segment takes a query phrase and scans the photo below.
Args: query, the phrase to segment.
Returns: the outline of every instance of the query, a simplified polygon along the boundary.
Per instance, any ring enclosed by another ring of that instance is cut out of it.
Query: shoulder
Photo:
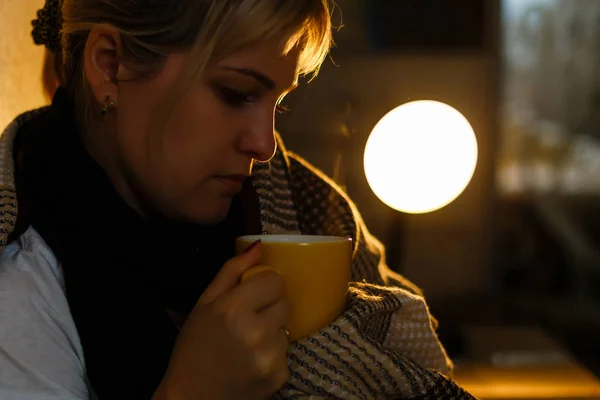
[[[18,209],[15,178],[15,161],[13,151],[18,137],[20,137],[24,131],[37,130],[42,130],[39,125],[43,125],[43,116],[48,114],[50,107],[43,107],[20,115],[12,121],[2,133],[0,137],[0,253],[4,249],[15,226],[17,218],[17,209]]]
[[[60,266],[56,258],[40,236],[34,229],[30,228],[16,240],[9,244],[0,255],[0,349],[0,399],[88,399],[88,393],[85,376],[83,353],[77,332],[68,307]]]
[[[299,185],[314,184],[320,187],[325,187],[339,193],[341,195],[345,196],[344,191],[328,176],[322,171],[313,165],[308,161],[299,155],[286,149],[286,156],[290,167],[290,171],[293,178],[296,179]]]
[[[355,246],[354,251],[353,280],[358,281],[365,279],[370,283],[391,285],[401,287],[415,294],[422,295],[421,290],[411,282],[389,269],[385,263],[385,249],[382,243],[370,233],[357,207],[341,187],[324,173],[297,154],[287,151],[286,157],[289,165],[291,185],[298,211],[299,221],[304,232],[312,234],[351,237]]]
[[[335,214],[336,217],[345,217],[354,220],[359,214],[354,204],[343,189],[322,171],[300,156],[290,151],[286,151],[286,155],[289,167],[291,184],[297,201],[300,207],[308,208],[318,212],[326,211]]]
[[[0,288],[6,288],[9,279],[17,283],[21,281],[25,284],[37,283],[46,287],[56,289],[64,296],[64,288],[62,274],[58,261],[50,249],[34,228],[30,228],[15,240],[6,246],[0,256]]]
[[[298,211],[298,216],[303,232],[312,234],[351,237],[356,241],[360,241],[360,232],[362,220],[358,211],[343,189],[324,173],[294,152],[287,152],[290,175],[290,185],[292,189],[295,204]]]

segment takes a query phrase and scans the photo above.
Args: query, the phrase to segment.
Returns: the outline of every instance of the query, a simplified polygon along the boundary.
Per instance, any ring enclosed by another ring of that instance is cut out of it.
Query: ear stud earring
[[[108,111],[109,110],[115,107],[115,103],[114,101],[110,99],[110,95],[107,95],[105,100],[104,105],[100,112],[101,116],[105,116]]]

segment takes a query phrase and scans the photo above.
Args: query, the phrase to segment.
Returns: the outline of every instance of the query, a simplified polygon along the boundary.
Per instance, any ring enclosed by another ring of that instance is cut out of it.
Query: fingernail
[[[259,239],[252,243],[244,252],[245,253],[249,253],[254,248],[261,243],[261,240]]]

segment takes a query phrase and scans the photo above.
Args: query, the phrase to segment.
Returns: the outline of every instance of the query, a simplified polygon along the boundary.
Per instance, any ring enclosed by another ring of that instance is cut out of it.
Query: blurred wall
[[[487,1],[485,48],[478,52],[381,53],[367,49],[364,27],[360,23],[360,1],[343,0],[337,1],[344,13],[344,26],[337,36],[338,48],[333,53],[333,61],[327,61],[318,78],[285,99],[292,111],[279,120],[278,126],[289,148],[309,159],[344,186],[357,204],[370,229],[390,248],[402,256],[393,267],[423,287],[431,302],[442,301],[454,296],[487,291],[490,287],[488,270],[492,232],[493,176],[496,129],[495,115],[497,104],[497,59],[495,27],[498,1]],[[444,209],[425,215],[401,215],[382,204],[372,193],[364,176],[362,160],[364,146],[371,130],[380,118],[397,105],[418,99],[432,99],[448,103],[464,114],[476,132],[479,148],[479,161],[472,182],[458,199]],[[403,224],[403,230],[394,230],[394,224]]]
[[[43,0],[0,0],[0,53],[1,57],[0,68],[0,133],[16,115],[27,110],[41,106],[45,103],[41,83],[43,47],[33,45],[30,33],[32,28],[31,21],[36,17],[36,11],[43,6]]]

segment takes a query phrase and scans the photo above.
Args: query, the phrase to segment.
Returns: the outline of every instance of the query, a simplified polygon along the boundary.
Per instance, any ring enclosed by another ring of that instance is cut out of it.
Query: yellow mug
[[[312,334],[325,327],[343,313],[347,304],[348,283],[350,279],[352,256],[352,242],[350,238],[327,236],[299,235],[253,235],[236,238],[236,253],[240,254],[253,243],[260,239],[262,243],[262,257],[259,264],[247,271],[241,279],[266,270],[273,270],[281,275],[285,283],[287,295],[291,303],[291,320],[286,328],[290,334],[290,339],[294,341]]]

